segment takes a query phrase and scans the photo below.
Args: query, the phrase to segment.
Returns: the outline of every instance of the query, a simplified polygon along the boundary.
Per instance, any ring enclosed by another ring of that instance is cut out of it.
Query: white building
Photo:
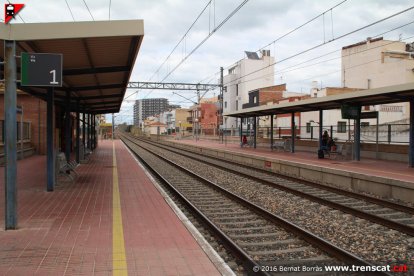
[[[341,82],[343,87],[367,89],[414,82],[414,43],[409,44],[399,41],[395,41],[383,40],[382,38],[372,39],[368,38],[367,40],[359,43],[343,47],[342,50],[342,67]]]
[[[263,87],[268,87],[273,85],[274,81],[274,57],[270,57],[270,50],[263,50],[260,57],[254,52],[246,52],[247,58],[243,59],[232,66],[228,69],[228,74],[224,76],[223,83],[224,88],[223,95],[223,114],[234,112],[242,109],[242,103],[249,103],[249,97],[248,95],[249,91]],[[239,126],[235,118],[229,117],[224,117],[224,120],[222,128],[236,128]]]
[[[363,89],[375,88],[407,83],[414,82],[414,43],[409,44],[399,41],[391,41],[379,38],[375,39],[371,39],[355,44],[343,47],[342,50],[342,68],[341,81],[343,88],[327,88],[320,90],[315,87],[311,89],[311,97],[322,97],[332,94],[343,93]],[[393,137],[389,137],[388,126],[384,125],[388,123],[393,124],[408,122],[409,110],[409,106],[406,102],[374,106],[366,106],[362,107],[362,112],[367,111],[378,111],[380,127],[379,130],[379,141],[386,141],[389,139],[394,142],[402,142],[407,140],[406,134],[396,130],[398,127],[394,125]],[[323,126],[333,126],[333,136],[342,140],[346,140],[353,135],[353,121],[349,121],[342,118],[340,110],[328,110],[324,112]],[[318,112],[307,112],[301,114],[301,118],[302,126],[306,126],[306,131],[301,130],[301,136],[307,138],[311,137],[310,129],[314,129],[313,137],[317,139],[318,133],[317,133],[318,121]],[[376,124],[376,119],[363,119],[361,125],[361,138],[366,141],[376,141],[376,130],[371,126]],[[350,130],[348,124],[352,125]],[[328,132],[331,129],[327,127]]]
[[[167,133],[170,134],[174,132],[175,132],[175,109],[167,111],[165,111],[159,114],[159,119],[160,123],[164,124],[166,128]]]

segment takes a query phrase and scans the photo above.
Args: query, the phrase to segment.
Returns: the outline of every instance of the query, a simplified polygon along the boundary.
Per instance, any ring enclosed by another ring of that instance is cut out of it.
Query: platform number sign
[[[62,87],[62,54],[36,53],[31,53],[21,52],[21,86],[29,86]]]

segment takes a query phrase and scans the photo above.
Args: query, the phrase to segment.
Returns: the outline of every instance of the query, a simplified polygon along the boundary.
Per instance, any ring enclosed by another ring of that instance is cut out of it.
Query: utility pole
[[[223,83],[223,74],[224,70],[223,67],[220,67],[220,104],[219,125],[222,126],[223,126],[223,120],[224,122],[223,115],[223,107],[224,109],[223,100],[223,88],[224,90]],[[223,131],[220,132],[221,139],[223,142]]]

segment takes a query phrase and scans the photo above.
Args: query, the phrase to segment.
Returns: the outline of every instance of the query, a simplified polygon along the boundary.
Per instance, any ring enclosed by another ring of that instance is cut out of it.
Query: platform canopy
[[[263,116],[281,114],[286,114],[294,112],[303,112],[334,109],[340,109],[343,104],[365,106],[410,101],[414,96],[414,83],[409,83],[407,84],[397,85],[365,90],[363,90],[318,98],[311,98],[303,100],[270,105],[265,105],[249,108],[236,112],[222,114],[225,116],[245,118],[250,117]]]
[[[38,53],[57,53],[63,55],[63,87],[54,87],[55,97],[55,104],[66,104],[68,93],[70,93],[71,111],[76,111],[76,103],[79,102],[81,111],[94,114],[115,113],[119,111],[144,34],[143,20],[121,20],[116,21],[72,22],[44,23],[0,24],[0,46],[2,50],[5,40],[16,41],[16,49],[18,57],[21,52]],[[47,88],[41,87],[29,87],[19,86],[20,89],[45,100]],[[18,71],[20,73],[20,60],[17,59]],[[0,54],[1,59],[4,60],[4,50]]]

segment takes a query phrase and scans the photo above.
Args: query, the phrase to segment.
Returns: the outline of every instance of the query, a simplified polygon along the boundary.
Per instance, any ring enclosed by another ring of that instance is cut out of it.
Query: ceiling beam
[[[90,96],[82,97],[81,99],[85,101],[89,100],[100,99],[117,98],[121,98],[122,96],[122,94],[110,94],[110,95],[94,96]]]
[[[63,75],[65,76],[78,75],[93,74],[106,73],[125,72],[129,71],[129,67],[127,66],[110,66],[112,67],[107,67],[87,68],[77,68],[67,69],[63,70]]]
[[[124,86],[123,84],[118,83],[114,84],[110,84],[97,86],[87,86],[73,87],[69,88],[69,92],[70,91],[76,92],[79,91],[98,90],[123,88]],[[62,90],[66,91],[67,89],[68,88],[64,88],[56,87],[53,89],[62,91]],[[80,97],[78,98],[82,98],[84,97]]]
[[[120,103],[120,101],[108,101],[106,102],[96,102],[90,103],[86,102],[85,104],[88,106],[104,105],[108,104],[109,105],[117,104],[118,106]]]

